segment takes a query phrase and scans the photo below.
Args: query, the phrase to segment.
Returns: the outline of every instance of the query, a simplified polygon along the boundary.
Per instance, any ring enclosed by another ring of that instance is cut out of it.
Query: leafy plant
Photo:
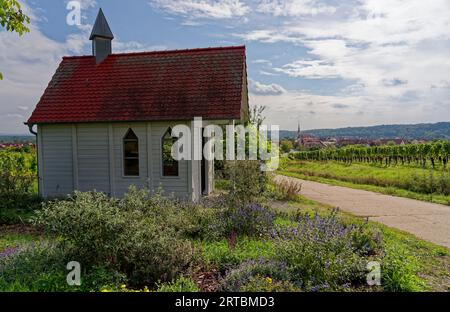
[[[275,214],[270,209],[258,204],[247,204],[249,205],[235,207],[231,207],[223,211],[221,219],[221,222],[216,225],[224,228],[222,232],[226,235],[233,233],[240,235],[257,236],[266,235],[273,226],[275,217]]]
[[[22,12],[20,3],[16,0],[0,0],[0,26],[5,27],[7,31],[16,32],[20,35],[26,32],[29,32],[29,28],[25,25],[30,23],[30,18]],[[0,80],[4,79],[0,72]]]
[[[273,283],[273,280],[280,281],[287,281],[291,278],[288,268],[284,262],[269,260],[260,257],[258,260],[250,260],[242,262],[238,267],[227,271],[224,278],[221,280],[219,290],[222,291],[229,291],[233,292],[242,291],[264,291],[263,287],[267,289],[269,285],[263,284],[258,286],[259,282],[252,279],[257,277],[258,281],[261,277],[269,278]]]
[[[281,178],[278,180],[273,180],[272,184],[273,183],[277,192],[278,198],[284,200],[294,200],[300,195],[302,188],[302,184],[294,179],[285,178]]]
[[[81,286],[70,286],[67,284],[66,277],[68,273],[66,266],[69,261],[73,260],[70,249],[65,249],[58,245],[49,243],[42,243],[40,244],[32,244],[24,246],[9,255],[4,257],[0,257],[0,289],[3,291],[17,291],[21,292],[36,291],[44,292],[67,291],[88,291],[94,289],[98,289],[99,286],[114,285],[123,282],[126,278],[121,274],[105,266],[82,267],[81,278]]]
[[[409,292],[414,291],[422,291],[424,287],[423,283],[417,275],[419,269],[419,265],[415,259],[408,253],[404,247],[399,244],[393,244],[392,242],[386,245],[386,253],[381,266],[381,279],[382,285],[385,290],[394,292],[403,291]]]
[[[192,261],[193,249],[189,242],[181,237],[176,223],[165,214],[160,212],[168,202],[161,198],[150,198],[127,196],[120,200],[112,199],[101,193],[92,192],[88,193],[77,193],[67,201],[55,201],[47,203],[34,220],[36,225],[42,228],[49,234],[56,235],[66,245],[71,247],[80,263],[87,266],[107,264],[117,270],[126,274],[132,284],[140,285],[144,284],[149,285],[159,280],[164,281],[169,281]],[[137,194],[135,189],[129,192]]]
[[[363,281],[365,271],[364,260],[354,249],[354,244],[352,237],[353,227],[342,224],[336,217],[336,212],[328,216],[322,217],[316,214],[312,218],[307,214],[299,215],[296,226],[283,227],[273,231],[272,235],[275,240],[276,257],[287,264],[296,284],[309,291],[323,289],[338,290],[349,284],[357,285]]]
[[[258,275],[249,278],[245,284],[240,287],[240,290],[244,292],[299,292],[300,288],[296,287],[292,282],[283,280],[281,281],[275,280],[270,277],[266,277]]]
[[[181,276],[175,280],[171,282],[160,284],[158,286],[157,291],[160,292],[198,292],[199,290],[197,286],[193,280],[187,277]]]
[[[231,182],[231,189],[227,198],[230,207],[245,206],[252,203],[259,203],[264,196],[268,179],[267,174],[263,171],[261,171],[260,166],[261,165],[259,161],[244,160],[239,160],[235,161],[227,161],[225,167]]]

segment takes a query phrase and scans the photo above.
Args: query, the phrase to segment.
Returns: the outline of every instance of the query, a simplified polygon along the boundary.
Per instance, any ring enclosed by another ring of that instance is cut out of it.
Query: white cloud
[[[330,14],[335,13],[336,8],[332,6],[328,5],[316,0],[262,0],[257,9],[260,12],[277,16],[292,16],[315,15],[323,13]]]
[[[97,2],[96,0],[74,0],[80,3],[81,9],[88,9],[96,7],[98,3]],[[68,3],[74,1],[72,0],[67,0],[64,2]]]
[[[360,0],[346,3],[344,8],[337,7],[336,14],[327,17],[287,19],[281,26],[256,29],[237,36],[249,41],[256,41],[268,43],[287,42],[306,48],[307,55],[274,68],[275,72],[292,77],[311,79],[323,79],[338,78],[348,82],[349,86],[326,98],[328,110],[335,103],[347,104],[359,96],[358,106],[349,105],[348,112],[366,112],[362,116],[367,116],[372,112],[380,122],[386,123],[390,120],[397,122],[406,121],[443,120],[450,119],[450,88],[445,88],[450,70],[450,60],[447,55],[450,50],[450,18],[450,1],[438,0],[427,2],[419,0]],[[317,115],[325,118],[329,113],[316,111]],[[366,117],[358,117],[357,121],[364,121]]]
[[[167,50],[168,48],[167,46],[163,45],[146,45],[139,42],[133,41],[123,42],[119,40],[115,40],[114,42],[113,40],[113,53],[122,53],[135,52],[152,51]]]
[[[66,55],[81,55],[91,43],[88,39],[92,25],[83,25],[77,28],[78,32],[67,36],[64,42],[59,42],[51,39],[44,35],[35,23],[30,24],[30,32],[21,37],[14,33],[4,31],[0,31],[0,70],[5,78],[0,81],[0,114],[2,120],[0,124],[0,133],[27,133],[28,129],[23,124],[28,118],[62,59]],[[166,46],[152,46],[144,45],[138,42],[123,42],[115,40],[112,45],[115,52],[123,52],[166,49]],[[32,21],[39,20],[38,12],[34,12],[27,6],[22,4],[25,13],[34,17]]]
[[[250,103],[254,105],[263,105],[267,107],[265,114],[267,118],[267,123],[279,125],[281,129],[296,129],[299,120],[303,129],[334,128],[352,126],[363,126],[381,124],[414,123],[443,121],[442,116],[448,116],[448,105],[443,102],[423,105],[410,104],[392,105],[392,101],[387,98],[375,99],[371,96],[359,95],[319,95],[304,91],[294,91],[290,90],[278,95],[258,95],[253,93],[249,93]]]
[[[270,72],[269,71],[261,70],[260,69],[259,74],[266,76],[279,76],[279,74]]]
[[[68,36],[65,42],[59,43],[48,38],[34,25],[30,25],[30,32],[21,37],[14,33],[3,31],[0,32],[0,70],[3,74],[4,80],[0,81],[0,115],[9,116],[0,123],[0,132],[19,132],[23,133],[27,131],[23,124],[31,113],[30,107],[34,107],[61,60],[62,56],[73,53],[81,53],[86,39],[79,36],[81,35],[72,35]],[[10,112],[17,110],[23,111],[19,114]]]
[[[334,65],[323,60],[298,60],[291,63],[283,65],[281,68],[273,68],[277,72],[284,73],[292,77],[305,77],[313,79],[334,78],[339,77],[339,74]]]
[[[250,61],[254,64],[266,64],[270,66],[273,64],[268,60],[264,59],[258,59]]]
[[[161,9],[171,14],[182,15],[191,18],[207,18],[226,19],[238,17],[242,17],[249,12],[249,7],[244,3],[239,0],[223,0],[219,1],[215,0],[153,0],[149,2],[156,8]]]
[[[277,84],[264,84],[260,82],[250,79],[248,80],[249,86],[249,91],[252,93],[259,95],[279,95],[287,91],[281,86]]]

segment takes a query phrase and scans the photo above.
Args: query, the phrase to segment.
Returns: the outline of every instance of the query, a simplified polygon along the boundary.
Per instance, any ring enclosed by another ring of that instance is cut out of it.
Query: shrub
[[[82,266],[81,279],[81,286],[69,286],[66,281],[67,272],[66,267],[67,263],[73,259],[70,251],[54,244],[44,243],[36,245],[28,245],[5,257],[0,257],[0,289],[3,291],[17,291],[22,292],[35,291],[44,292],[67,291],[90,291],[99,289],[99,287],[115,285],[121,283],[125,280],[124,276],[109,268],[101,266],[86,268]]]
[[[229,205],[233,207],[238,206],[245,206],[252,203],[259,203],[264,196],[268,180],[266,172],[260,170],[261,165],[259,161],[243,160],[239,160],[235,161],[227,161],[225,167],[230,178],[231,184],[231,189],[228,196]]]
[[[325,217],[316,215],[312,218],[306,214],[299,216],[297,226],[285,227],[275,230],[272,234],[275,240],[275,253],[277,258],[287,264],[296,284],[309,291],[322,289],[337,290],[344,288],[349,284],[357,285],[364,281],[365,271],[365,261],[354,249],[354,244],[352,237],[353,227],[344,225],[338,221],[335,213]]]
[[[253,280],[253,278],[260,279],[261,277],[270,278],[273,282],[274,280],[278,282],[289,281],[290,277],[288,270],[288,268],[284,262],[268,260],[261,258],[257,260],[249,260],[241,263],[238,267],[228,271],[220,282],[219,290],[222,291],[236,292],[241,291],[264,291],[269,287],[263,283],[260,285],[259,281]]]
[[[374,255],[382,251],[382,239],[381,232],[372,227],[367,224],[363,224],[365,225],[358,226],[352,231],[352,235],[353,245],[357,252],[362,255]]]
[[[295,200],[300,194],[302,188],[302,184],[298,182],[294,179],[285,178],[281,178],[278,180],[273,180],[272,184],[273,183],[277,192],[278,198],[284,200]]]
[[[199,290],[197,286],[194,281],[190,278],[182,276],[177,279],[171,282],[166,283],[162,284],[159,284],[158,287],[157,291],[160,292],[198,292]]]
[[[172,196],[163,196],[161,189],[153,193],[146,189],[138,189],[131,187],[119,203],[120,210],[134,213],[153,220],[157,223],[165,225],[175,230],[179,236],[194,238],[210,237],[210,225],[216,223],[218,209],[214,209],[213,205],[207,206],[206,203],[196,204],[178,199]]]
[[[6,196],[10,195],[31,193],[32,191],[33,185],[36,180],[36,174],[35,170],[32,170],[31,165],[27,163],[24,153],[15,152],[7,149],[0,151],[0,194]]]
[[[107,264],[119,271],[127,274],[132,284],[152,284],[159,280],[164,281],[169,281],[177,274],[187,267],[191,261],[193,250],[191,244],[180,236],[179,224],[169,217],[170,213],[179,208],[175,203],[171,211],[163,211],[170,206],[170,200],[159,197],[144,197],[144,193],[133,189],[121,200],[111,199],[103,194],[94,192],[88,193],[77,193],[67,201],[55,201],[47,203],[35,219],[35,224],[45,229],[47,233],[59,236],[63,243],[73,248],[79,262],[83,265],[94,265]]]
[[[222,221],[223,219],[224,232],[227,234],[234,233],[242,235],[255,236],[261,236],[267,234],[274,224],[275,214],[270,209],[258,204],[249,204],[244,206],[240,206],[233,208],[231,207],[223,212]]]
[[[36,157],[34,151],[28,152],[8,148],[0,151],[0,224],[15,224],[21,222],[25,222],[34,210],[40,207],[41,200],[37,194],[35,189],[37,184],[36,165]]]
[[[121,271],[125,272],[129,278],[131,283],[135,285],[151,285],[157,281],[170,281],[179,273],[188,267],[193,258],[193,250],[190,242],[186,240],[177,237],[176,232],[162,225],[143,222],[136,230],[135,234],[128,235],[129,241],[119,251],[120,256],[119,260]]]

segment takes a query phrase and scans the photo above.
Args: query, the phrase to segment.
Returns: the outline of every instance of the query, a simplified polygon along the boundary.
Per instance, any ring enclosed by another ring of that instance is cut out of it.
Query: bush
[[[41,200],[36,193],[37,177],[36,171],[37,165],[35,151],[16,150],[9,148],[0,150],[0,224],[14,224],[24,222],[32,213],[36,209],[40,208]]]
[[[307,291],[328,290],[339,290],[345,288],[350,284],[357,285],[365,281],[365,261],[355,249],[352,237],[353,227],[344,225],[338,221],[335,213],[325,217],[316,215],[311,218],[308,214],[300,215],[297,226],[286,227],[275,230],[272,234],[275,240],[275,253],[277,258],[286,263],[295,283]]]
[[[238,160],[236,161],[227,161],[225,167],[231,182],[231,189],[228,196],[229,205],[234,207],[239,206],[245,206],[252,203],[258,203],[264,197],[268,180],[267,174],[260,169],[261,164],[259,161],[243,160]]]
[[[199,290],[197,286],[193,280],[189,278],[181,276],[177,279],[171,282],[158,285],[158,287],[157,291],[160,292],[198,292]]]
[[[129,277],[132,284],[139,285],[145,284],[150,285],[158,281],[169,281],[191,263],[193,252],[190,242],[181,237],[179,219],[175,217],[169,217],[171,212],[179,208],[173,201],[171,211],[163,211],[170,206],[170,200],[158,196],[152,197],[145,197],[146,192],[133,189],[121,200],[112,199],[101,193],[82,193],[78,192],[68,200],[48,202],[35,218],[35,224],[43,228],[49,234],[57,235],[67,245],[74,249],[76,258],[83,265],[102,265],[106,263],[113,268],[124,273]]]
[[[223,211],[221,219],[223,223],[218,225],[224,227],[223,232],[227,235],[234,233],[239,235],[258,236],[266,235],[273,226],[275,217],[275,214],[269,209],[258,204],[249,204],[244,206],[232,207]]]
[[[101,266],[86,268],[82,266],[81,279],[81,286],[69,286],[66,281],[66,277],[69,271],[66,268],[67,263],[73,259],[70,251],[64,249],[57,245],[45,243],[35,245],[30,245],[23,247],[19,250],[5,257],[0,257],[0,287],[1,291],[27,292],[31,291],[36,292],[79,291],[90,291],[99,289],[99,287],[115,285],[124,282],[125,278],[124,276],[109,268]]]
[[[220,282],[219,290],[222,291],[234,292],[243,291],[266,291],[270,285],[266,285],[266,283],[260,283],[260,278],[270,278],[271,284],[273,284],[273,281],[280,282],[289,281],[290,277],[287,265],[283,262],[268,260],[261,258],[257,260],[249,260],[241,263],[238,267],[228,271]]]
[[[291,179],[283,177],[278,180],[273,180],[272,183],[274,184],[278,199],[285,200],[293,200],[297,199],[301,192],[302,186],[302,184],[298,182],[294,179]]]
[[[8,150],[2,150],[0,153],[0,194],[8,196],[9,195],[32,193],[33,184],[36,182],[36,174],[35,170],[31,170],[30,164],[27,164],[26,158],[23,153],[15,152]]]
[[[369,255],[369,256],[377,254],[381,252],[382,248],[382,239],[381,232],[377,230],[373,227],[371,227],[367,224],[363,224],[365,225],[355,227],[355,228],[352,232],[353,245],[357,252],[361,255]]]

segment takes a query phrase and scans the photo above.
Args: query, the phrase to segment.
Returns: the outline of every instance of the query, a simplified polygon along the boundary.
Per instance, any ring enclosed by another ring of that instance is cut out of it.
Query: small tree
[[[20,36],[29,31],[29,28],[25,25],[30,23],[30,18],[22,12],[20,3],[16,0],[0,0],[0,25],[6,28],[7,31],[15,32],[19,34]],[[1,72],[0,73],[0,80],[3,79]]]
[[[283,153],[287,153],[291,151],[294,147],[294,146],[291,140],[285,139],[281,141],[280,148]]]

